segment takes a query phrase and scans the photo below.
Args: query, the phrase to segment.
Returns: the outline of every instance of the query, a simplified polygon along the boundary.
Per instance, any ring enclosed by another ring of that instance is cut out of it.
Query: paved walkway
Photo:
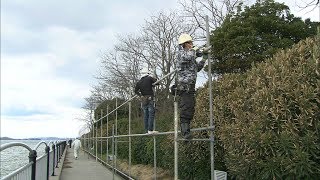
[[[88,154],[83,152],[84,151],[80,151],[78,159],[75,159],[73,155],[73,149],[68,147],[67,146],[66,156],[64,161],[60,178],[60,180],[104,180],[108,179],[112,180],[113,178],[113,173],[107,168],[98,162],[96,162],[93,158],[88,156]],[[115,174],[114,177],[115,180],[121,180],[124,179],[120,177]]]

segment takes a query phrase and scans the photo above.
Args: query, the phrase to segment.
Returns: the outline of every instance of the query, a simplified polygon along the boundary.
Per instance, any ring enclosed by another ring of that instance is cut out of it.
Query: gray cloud
[[[138,2],[127,0],[118,1],[96,0],[83,0],[79,1],[73,0],[47,0],[43,1],[35,0],[30,0],[26,1],[20,0],[6,0],[1,2],[1,29],[2,33],[1,42],[1,48],[2,52],[12,54],[16,53],[39,52],[43,52],[48,51],[48,36],[50,36],[48,31],[54,27],[60,27],[77,32],[79,36],[86,35],[86,33],[97,33],[96,37],[103,38],[111,38],[106,40],[111,44],[113,39],[110,36],[114,37],[118,34],[133,32],[139,29],[144,20],[153,13],[172,6],[175,2],[171,0],[161,0],[155,1],[143,0]],[[105,29],[112,29],[113,34],[104,34],[100,33]],[[61,33],[59,36],[64,37]],[[101,49],[106,48],[101,46]]]
[[[114,1],[106,0],[1,0],[1,113],[1,134],[14,137],[17,131],[21,137],[34,136],[55,136],[55,132],[49,133],[55,126],[64,123],[68,129],[60,131],[68,133],[72,136],[76,136],[78,129],[72,126],[76,123],[72,121],[76,114],[83,113],[81,108],[82,99],[90,94],[90,86],[94,84],[94,76],[97,72],[99,64],[99,55],[104,51],[112,48],[116,41],[116,35],[123,35],[137,32],[146,20],[159,11],[173,9],[178,5],[176,0],[141,0],[137,1],[127,0],[120,0]],[[27,120],[31,120],[38,126],[49,128],[33,129],[30,123],[23,124]]]
[[[106,26],[125,23],[131,24],[144,19],[143,15],[147,12],[152,12],[156,9],[158,10],[169,7],[170,3],[175,2],[170,0],[156,1],[143,0],[137,1],[125,0],[119,1],[97,0],[83,0],[79,1],[73,0],[44,0],[46,1],[32,0],[25,1],[19,0],[7,0],[1,1],[2,5],[1,12],[6,22],[7,19],[17,21],[26,28],[33,29],[44,28],[49,25],[62,26],[81,31],[90,31],[90,30],[102,28]]]

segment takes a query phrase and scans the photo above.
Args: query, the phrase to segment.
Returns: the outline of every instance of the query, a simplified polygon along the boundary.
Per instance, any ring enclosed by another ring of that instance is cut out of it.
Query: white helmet
[[[191,41],[193,40],[191,36],[188,34],[184,33],[180,35],[178,39],[178,41],[179,45],[180,45],[186,42]]]
[[[154,77],[153,73],[150,71],[145,71],[141,72],[141,78],[148,75],[152,77]]]
[[[150,77],[155,78],[156,77],[154,73],[150,71],[149,70],[148,74]]]

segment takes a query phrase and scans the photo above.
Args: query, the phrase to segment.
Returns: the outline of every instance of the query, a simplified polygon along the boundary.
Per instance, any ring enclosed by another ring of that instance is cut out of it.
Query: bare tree
[[[206,24],[205,19],[208,14],[209,28],[210,30],[214,30],[218,27],[220,27],[227,15],[233,12],[238,6],[242,5],[246,0],[189,0],[179,0],[178,2],[182,8],[181,16],[184,18],[187,23],[196,25],[197,29],[195,31],[193,35],[194,41],[198,41],[200,44],[204,45],[206,42]],[[203,70],[200,76],[206,79],[208,78],[206,73]]]
[[[148,21],[147,19],[142,31],[144,36],[144,48],[147,53],[143,56],[147,57],[145,61],[155,72],[158,71],[157,74],[163,76],[169,73],[175,69],[174,65],[175,53],[178,47],[177,39],[180,34],[184,32],[187,32],[191,34],[194,32],[196,27],[185,23],[183,18],[180,17],[176,12],[172,12],[168,13],[161,12],[156,16],[152,16]],[[161,89],[168,90],[171,83],[175,75],[171,75],[166,78],[162,84]]]
[[[101,80],[99,88],[96,88],[96,92],[106,92],[103,90],[106,90],[114,96],[112,97],[118,96],[122,98],[128,98],[132,96],[133,92],[133,88],[137,78],[139,72],[138,69],[140,60],[138,55],[134,52],[136,49],[133,42],[137,40],[129,36],[127,39],[120,39],[120,44],[116,45],[114,52],[105,53],[102,57],[102,68],[100,74],[98,78]],[[111,96],[108,95],[104,94],[103,97]]]
[[[85,112],[84,116],[82,117],[80,117],[76,118],[80,121],[86,122],[85,123],[85,127],[82,128],[87,128],[91,131],[94,123],[93,114],[95,109],[97,105],[97,104],[101,102],[98,98],[99,97],[91,95],[90,97],[84,98],[85,99],[85,103],[82,108]]]
[[[193,33],[196,27],[193,25],[187,25],[180,16],[173,12],[167,14],[162,12],[157,15],[152,17],[146,21],[139,36],[130,35],[125,37],[118,36],[119,42],[115,47],[115,52],[105,53],[102,57],[102,70],[98,78],[102,81],[99,87],[96,88],[96,92],[101,91],[101,87],[105,87],[107,86],[122,97],[127,97],[132,96],[133,88],[141,75],[141,70],[144,69],[152,70],[159,78],[171,72],[174,68],[174,60],[177,47],[177,37],[183,32]],[[160,89],[164,89],[168,90],[171,82],[173,79],[173,75],[171,75],[160,85]]]
[[[97,99],[97,101],[102,102],[106,100],[109,100],[113,98],[114,96],[115,98],[115,93],[113,92],[113,88],[109,86],[107,86],[109,85],[102,82],[104,81],[98,81],[98,85],[93,86],[91,92],[92,96],[96,97]]]
[[[85,123],[84,126],[83,125],[79,131],[79,135],[81,136],[86,133],[85,132],[85,131],[89,131],[89,133],[92,129],[93,121],[92,122],[90,111],[85,110],[86,113],[85,114],[83,117],[77,117],[76,119],[79,121],[81,121]]]
[[[304,1],[300,2],[297,6],[302,9],[309,9],[309,13],[310,12],[314,10],[318,7],[319,7],[319,19],[320,17],[320,0],[311,0],[307,1],[306,2]]]
[[[320,4],[320,0],[310,0],[306,2],[304,2],[303,1],[304,5],[298,7],[305,8],[309,7],[312,6],[310,7],[314,6],[314,8],[318,7],[316,6]]]
[[[197,25],[200,30],[197,35],[201,38],[205,37],[205,18],[207,14],[209,18],[209,29],[215,29],[215,28],[220,26],[225,18],[227,14],[231,13],[235,8],[243,2],[243,0],[218,0],[220,1],[214,0],[179,0],[179,4],[181,5],[183,10],[182,15],[183,13],[186,18],[186,19],[190,19],[191,17],[192,23],[198,24]]]

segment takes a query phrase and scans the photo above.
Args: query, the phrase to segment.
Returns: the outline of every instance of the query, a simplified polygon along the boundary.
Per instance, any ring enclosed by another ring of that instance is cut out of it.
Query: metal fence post
[[[112,161],[113,165],[112,168],[113,166],[113,178],[114,180],[115,170],[115,162],[114,161],[115,157],[114,153],[115,149],[114,151],[115,147],[115,139],[114,135],[115,137],[114,131],[115,133],[114,123],[112,126],[112,151],[113,157]]]
[[[93,148],[94,148],[95,144],[94,140],[95,132],[95,126],[94,117],[94,113],[91,117],[92,123],[92,139],[91,137],[92,141],[91,139],[92,145],[92,146],[91,148],[90,146],[90,151],[93,155],[94,153],[92,147]],[[92,152],[91,150],[92,149]]]
[[[54,174],[55,166],[55,159],[56,151],[55,153],[56,147],[55,149],[55,144],[52,145],[53,153],[53,163],[52,161],[53,165],[53,171],[51,175],[52,176],[56,175]]]
[[[59,164],[62,156],[62,150],[63,144],[61,143],[59,143]]]
[[[178,104],[175,100],[174,105],[174,180],[178,180]]]
[[[131,176],[131,136],[129,136],[129,163],[128,161],[129,165],[128,169],[129,171],[129,176]],[[128,130],[128,134],[131,135],[131,111],[132,105],[130,100],[129,105],[129,119]]]
[[[58,168],[58,163],[60,163],[60,143],[57,143],[57,148],[56,146],[57,154],[57,166]]]
[[[157,178],[157,167],[156,152],[156,136],[153,136],[153,149],[154,163],[154,167],[153,171],[154,175],[154,180],[158,179]],[[156,118],[154,118],[154,123],[153,121],[154,125],[154,131],[156,128]]]
[[[97,163],[98,153],[98,146],[96,145],[98,145],[97,141],[99,140],[97,139],[98,137],[97,129],[98,123],[96,123],[95,128],[95,155],[96,159],[95,157]]]
[[[33,162],[32,166],[31,179],[31,180],[35,180],[36,176],[36,160],[37,154],[36,150],[31,150],[33,151],[29,152],[29,162]]]
[[[118,115],[117,111],[118,113],[118,107],[117,109],[118,105],[118,98],[116,98],[116,104],[115,119],[115,133],[116,137],[118,134],[118,130],[117,132],[118,128],[117,129],[118,122],[117,124],[118,119]],[[116,145],[118,145],[117,140],[118,142],[118,138],[113,139],[115,140],[114,144],[115,146],[115,150],[114,155],[115,157],[113,161],[114,161],[115,167],[116,169],[117,163],[117,150],[118,146]]]
[[[62,152],[64,152],[64,150],[65,150],[67,146],[67,142],[65,141],[64,140],[63,147],[63,151]],[[62,154],[63,154],[64,153],[62,153]]]
[[[100,156],[102,161],[103,157],[102,159],[102,154],[103,150],[102,152],[103,147],[102,149],[102,143],[103,129],[102,127],[103,123],[103,118],[102,120],[103,116],[103,109],[101,109],[101,120],[100,118],[101,123],[100,128]]]
[[[208,74],[209,88],[208,86],[209,94],[209,100],[210,126],[214,126],[213,119],[213,112],[212,105],[213,107],[212,98],[212,82],[211,69],[211,65],[210,52],[208,55]],[[211,167],[211,178],[212,180],[216,179],[214,177],[214,128],[211,132],[210,130],[210,143]],[[207,41],[206,46],[209,47],[210,45],[210,36],[209,27],[208,16],[206,15],[206,36]]]
[[[106,161],[108,165],[109,163],[109,146],[108,148],[109,144],[109,139],[108,136],[109,138],[109,133],[108,129],[109,125],[108,127],[109,120],[108,116],[109,118],[109,113],[108,115],[109,111],[109,107],[107,104],[107,130],[106,135],[107,133],[106,137],[107,135],[107,148],[106,157],[107,155]]]
[[[49,180],[49,165],[50,161],[49,163],[50,159],[50,147],[48,146],[46,146],[45,151],[47,155],[47,180]]]

